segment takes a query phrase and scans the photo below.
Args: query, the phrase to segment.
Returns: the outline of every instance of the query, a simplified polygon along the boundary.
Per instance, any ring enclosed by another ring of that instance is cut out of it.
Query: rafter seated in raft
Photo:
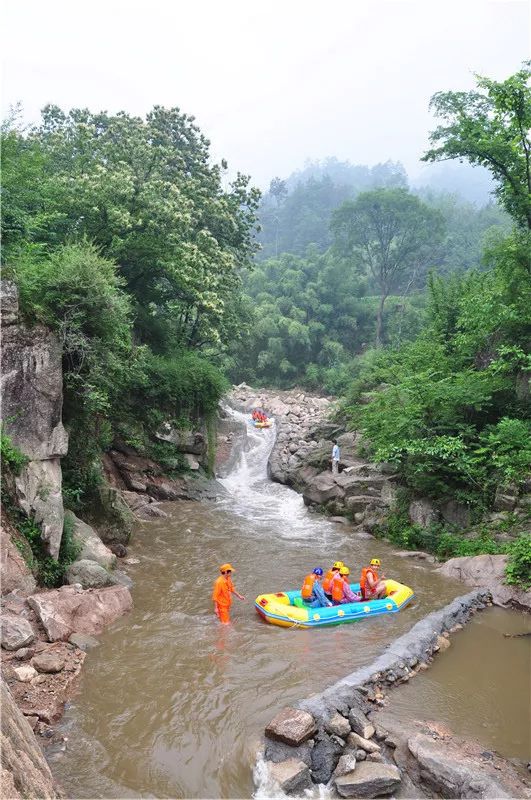
[[[258,614],[269,623],[285,627],[301,627],[306,628],[340,624],[369,618],[376,615],[394,613],[400,610],[412,600],[414,593],[412,589],[392,579],[385,579],[386,596],[380,599],[337,605],[331,607],[309,608],[302,599],[300,591],[291,591],[259,595],[255,601],[255,607]],[[359,582],[350,585],[353,592],[360,592]]]

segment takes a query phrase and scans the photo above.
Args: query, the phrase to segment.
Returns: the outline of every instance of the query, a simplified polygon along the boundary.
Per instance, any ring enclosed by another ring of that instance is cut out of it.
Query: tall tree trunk
[[[377,316],[376,339],[375,343],[377,348],[381,347],[383,343],[383,317],[384,305],[387,297],[387,293],[381,293],[380,301]]]

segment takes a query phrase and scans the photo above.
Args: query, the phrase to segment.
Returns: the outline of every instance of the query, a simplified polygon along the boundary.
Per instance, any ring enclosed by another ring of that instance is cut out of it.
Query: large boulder
[[[80,584],[83,589],[87,589],[102,588],[113,584],[113,579],[110,573],[96,562],[85,559],[81,559],[74,562],[69,566],[66,572],[66,579],[68,584]]]
[[[0,617],[0,630],[1,646],[7,650],[18,650],[34,641],[35,636],[32,628],[28,620],[13,614],[2,614]]]
[[[169,423],[165,423],[159,431],[155,434],[157,439],[168,442],[174,445],[176,451],[183,453],[188,453],[198,455],[205,455],[207,448],[207,444],[204,435],[199,432],[181,430],[173,428]]]
[[[342,488],[335,482],[334,475],[331,473],[321,473],[310,480],[304,489],[303,498],[306,505],[315,504],[321,505],[338,498],[342,498],[344,495]]]
[[[13,541],[17,534],[7,520],[4,509],[2,509],[0,532],[0,557],[1,579],[1,592],[3,596],[17,589],[21,594],[30,594],[35,590],[36,581]]]
[[[441,515],[445,521],[460,528],[466,528],[470,526],[471,522],[471,512],[469,506],[454,500],[448,500],[442,504],[440,509]]]
[[[128,589],[123,586],[114,586],[102,589],[80,590],[73,586],[64,586],[59,589],[45,593],[32,595],[28,600],[29,605],[36,613],[45,630],[49,641],[66,641],[75,632],[93,635],[101,633],[106,627],[132,608],[132,599]]]
[[[112,569],[116,563],[116,557],[108,547],[104,545],[100,538],[94,529],[77,517],[70,511],[65,512],[65,522],[72,527],[72,535],[74,542],[81,548],[77,560],[90,561],[95,562],[105,569]],[[76,581],[68,581],[73,583]]]
[[[531,611],[531,591],[525,591],[505,584],[505,570],[507,562],[507,555],[482,555],[470,557],[459,557],[448,560],[438,571],[445,576],[462,581],[470,586],[485,587],[489,589],[494,603],[501,606],[514,605]]]
[[[357,765],[354,771],[335,779],[336,789],[341,797],[368,798],[376,798],[392,794],[399,788],[401,781],[400,771],[393,765],[368,761],[364,761]]]
[[[476,757],[472,757],[451,741],[447,743],[441,738],[434,739],[424,734],[416,734],[408,739],[408,748],[412,756],[417,760],[423,783],[439,797],[463,798],[508,798],[526,796],[520,793],[524,787],[514,785],[512,775],[500,771],[497,775]]]
[[[409,508],[409,518],[411,523],[419,526],[424,529],[437,522],[439,517],[438,513],[431,501],[425,498],[421,498],[411,502]]]
[[[265,729],[265,736],[271,739],[283,742],[289,745],[296,746],[309,739],[316,733],[316,725],[313,716],[307,712],[290,707],[286,707],[279,712],[270,722]]]
[[[56,789],[51,772],[29,723],[16,705],[6,684],[1,680],[1,771],[2,797],[17,800],[24,798],[40,798],[47,800],[63,796]]]

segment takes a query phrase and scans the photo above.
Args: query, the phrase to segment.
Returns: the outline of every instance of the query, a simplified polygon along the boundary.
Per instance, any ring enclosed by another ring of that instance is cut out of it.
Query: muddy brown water
[[[134,610],[100,637],[100,645],[87,655],[79,693],[65,714],[61,728],[68,737],[66,753],[53,755],[53,771],[70,797],[81,798],[231,798],[250,797],[253,791],[251,768],[263,728],[278,709],[323,689],[380,654],[389,644],[422,617],[464,591],[461,584],[447,582],[430,569],[396,555],[390,545],[356,536],[347,528],[308,511],[297,493],[267,480],[266,466],[275,431],[250,431],[241,461],[224,482],[225,494],[216,502],[166,504],[167,518],[137,526],[128,554],[140,560],[128,569],[133,581]],[[306,571],[341,558],[354,571],[374,555],[382,558],[385,573],[415,588],[415,602],[397,614],[331,628],[307,630],[277,628],[261,621],[253,607],[256,594],[298,587]],[[247,601],[234,600],[231,626],[221,626],[212,613],[211,590],[220,563],[231,561],[235,567],[234,583]]]

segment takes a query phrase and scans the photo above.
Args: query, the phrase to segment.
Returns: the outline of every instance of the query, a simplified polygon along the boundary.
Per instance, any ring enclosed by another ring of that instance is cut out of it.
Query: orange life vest
[[[307,600],[311,598],[312,596],[313,585],[316,577],[313,573],[305,577],[301,591],[302,598]]]
[[[234,591],[234,586],[230,577],[226,577],[221,575],[215,581],[212,598],[217,605],[229,608],[232,602],[232,594]]]
[[[331,587],[332,581],[336,573],[332,568],[326,574],[325,578],[323,580],[322,585],[323,589],[326,594],[331,594]]]
[[[377,582],[378,580],[378,574],[376,570],[372,567],[363,567],[361,573],[360,584],[360,588],[364,597],[371,591],[367,578],[370,572],[372,576],[374,581]]]
[[[340,602],[343,598],[343,579],[339,573],[337,572],[331,582],[331,593],[333,601]]]

